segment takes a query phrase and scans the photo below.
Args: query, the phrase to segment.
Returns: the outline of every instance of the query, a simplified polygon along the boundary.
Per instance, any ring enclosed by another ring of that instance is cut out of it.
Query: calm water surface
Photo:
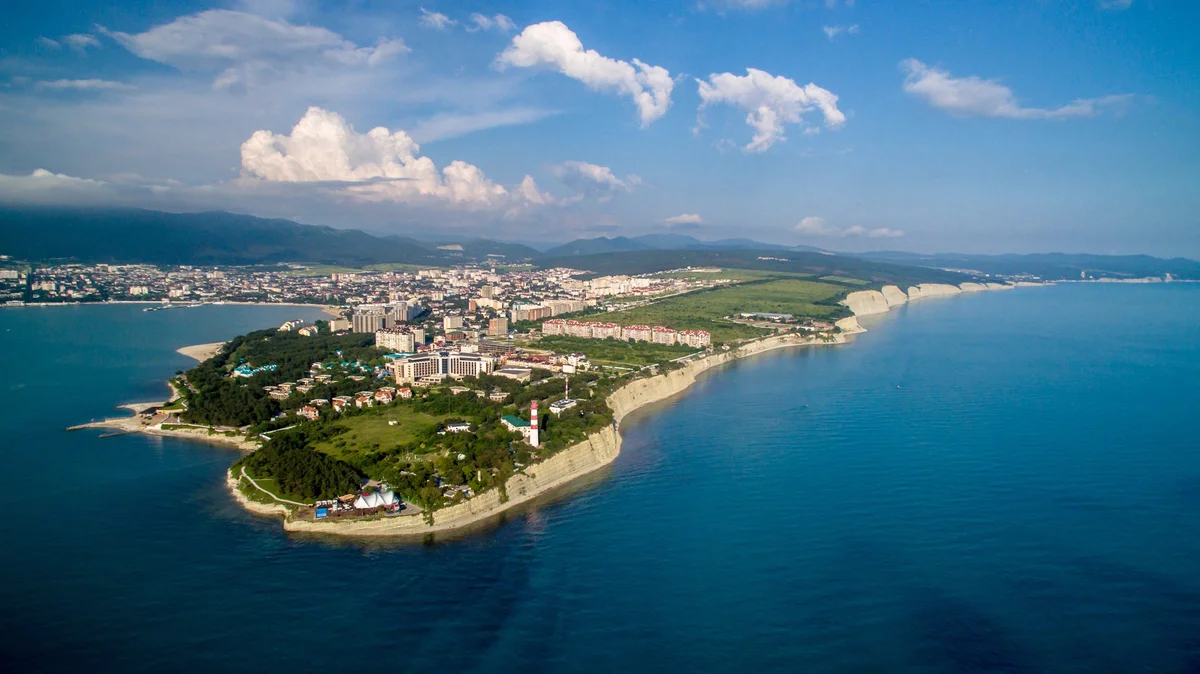
[[[573,491],[475,536],[426,544],[335,543],[285,535],[277,523],[241,513],[222,488],[223,471],[236,455],[227,450],[176,440],[63,432],[64,426],[111,414],[115,404],[162,396],[164,377],[190,364],[175,347],[213,341],[316,311],[291,308],[214,307],[146,313],[127,306],[0,310],[0,347],[5,366],[0,388],[0,453],[5,465],[0,526],[0,660],[6,671],[330,671],[377,666],[396,671],[437,671],[1200,672],[1200,286],[1068,286],[931,300],[867,322],[872,331],[847,347],[780,352],[741,362],[706,377],[686,395],[627,420],[623,454],[609,467]]]

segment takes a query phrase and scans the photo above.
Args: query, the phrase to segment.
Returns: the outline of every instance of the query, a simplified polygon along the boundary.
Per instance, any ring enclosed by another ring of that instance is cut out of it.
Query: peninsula
[[[133,416],[81,425],[227,444],[248,453],[227,471],[230,493],[250,512],[282,518],[285,530],[345,536],[418,536],[473,528],[612,462],[621,451],[620,423],[636,410],[683,392],[703,373],[733,360],[781,348],[843,344],[862,329],[856,319],[908,302],[966,292],[1011,289],[1015,284],[945,272],[882,266],[859,279],[836,267],[811,273],[776,269],[680,268],[629,275],[598,276],[571,269],[495,271],[470,269],[393,272],[389,295],[349,307],[336,318],[311,324],[298,320],[217,343],[179,349],[200,363],[170,381],[174,395],[167,401],[137,407]]]

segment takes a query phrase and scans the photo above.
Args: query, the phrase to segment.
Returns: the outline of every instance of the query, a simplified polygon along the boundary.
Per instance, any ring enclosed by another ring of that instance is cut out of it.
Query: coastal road
[[[241,469],[241,476],[250,481],[253,486],[277,501],[278,501],[303,507],[307,507],[309,504],[302,503],[280,498],[263,488],[252,478],[248,476],[243,466]]]

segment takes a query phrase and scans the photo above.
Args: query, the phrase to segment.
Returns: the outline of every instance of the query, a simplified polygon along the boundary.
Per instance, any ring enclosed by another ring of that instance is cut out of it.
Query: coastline
[[[201,427],[179,428],[163,428],[163,422],[147,418],[143,415],[148,411],[166,404],[166,402],[148,402],[121,405],[117,408],[132,411],[131,417],[114,417],[70,426],[65,430],[70,431],[93,429],[112,431],[105,435],[118,435],[132,433],[140,433],[155,436],[205,442],[234,448],[244,452],[252,452],[258,448],[257,444],[246,441],[240,434],[228,436],[219,431]]]
[[[182,347],[176,350],[176,352],[202,363],[210,359],[217,354],[220,350],[227,342],[217,342],[213,343],[203,344]]]
[[[609,395],[608,402],[613,412],[614,424],[549,458],[514,475],[504,484],[508,500],[503,500],[499,490],[491,490],[462,503],[435,511],[432,524],[419,517],[397,517],[362,520],[324,520],[294,519],[290,510],[284,515],[282,506],[267,513],[258,507],[248,508],[252,513],[283,517],[283,527],[286,531],[349,537],[415,537],[463,530],[499,517],[511,509],[565,486],[612,463],[620,453],[622,438],[618,429],[625,418],[643,407],[666,400],[686,391],[704,372],[732,361],[782,348],[846,344],[848,335],[840,334],[827,341],[795,334],[787,334],[760,339],[690,361],[680,369],[629,382]],[[227,483],[238,501],[249,500],[237,490],[237,481],[228,475]]]
[[[926,299],[985,291],[1010,290],[1019,286],[1049,285],[1039,283],[1001,284],[966,284],[959,286],[940,284],[920,284],[905,291],[896,286],[850,293],[842,303],[854,314],[835,323],[841,332],[828,340],[792,333],[761,338],[690,360],[679,369],[631,381],[609,394],[607,401],[613,412],[613,425],[510,477],[502,489],[493,489],[469,500],[434,512],[430,523],[423,517],[382,517],[367,519],[312,520],[295,518],[293,510],[281,504],[270,505],[253,501],[239,490],[240,480],[227,471],[226,485],[234,499],[252,514],[282,519],[285,531],[335,536],[408,538],[440,533],[460,532],[498,519],[512,509],[561,488],[612,463],[619,456],[622,443],[620,423],[633,412],[685,392],[704,373],[729,362],[782,348],[847,344],[854,335],[867,331],[858,322],[858,317],[885,313],[895,306]],[[103,420],[70,428],[105,428],[214,443],[252,452],[259,445],[205,429],[162,429],[162,423],[149,423],[135,413],[133,417]],[[201,361],[215,353],[224,342],[180,348],[179,352]]]
[[[16,304],[0,304],[0,308],[33,308],[95,306],[120,305],[141,305],[164,306],[163,301],[151,300],[105,300],[107,301],[67,302],[35,302]],[[282,306],[320,308],[326,314],[332,317],[342,318],[341,307],[334,305],[311,303],[281,302],[253,302],[223,301],[203,303],[199,306]],[[170,306],[174,308],[196,308],[181,302]]]

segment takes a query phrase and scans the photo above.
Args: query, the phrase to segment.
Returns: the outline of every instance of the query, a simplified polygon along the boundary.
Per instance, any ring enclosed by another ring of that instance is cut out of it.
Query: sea
[[[639,411],[623,423],[624,449],[612,466],[470,535],[405,542],[331,539],[286,534],[278,522],[246,514],[231,500],[222,479],[236,452],[198,442],[64,429],[70,425],[118,413],[114,405],[162,397],[165,378],[193,363],[174,349],[320,314],[302,307],[211,306],[147,313],[132,305],[0,309],[0,460],[3,464],[0,510],[0,670],[12,672],[98,671],[693,672],[1200,672],[1200,285],[1067,284],[928,300],[862,321],[870,331],[843,346],[776,351],[712,371],[680,397]]]

